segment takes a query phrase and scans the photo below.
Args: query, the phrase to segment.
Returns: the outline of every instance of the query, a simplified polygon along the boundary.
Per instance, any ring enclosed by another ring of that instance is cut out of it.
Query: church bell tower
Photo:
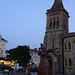
[[[52,75],[55,75],[57,73],[58,74],[62,74],[64,70],[62,69],[64,69],[63,66],[63,49],[62,45],[63,47],[63,42],[62,41],[65,35],[66,36],[68,33],[68,21],[69,15],[67,11],[65,9],[63,5],[62,0],[55,0],[53,6],[52,5],[51,9],[48,9],[46,14],[47,16],[46,26],[46,30],[44,40],[44,44],[47,50],[48,49],[58,48],[58,52],[57,52],[54,54],[52,54],[52,61],[53,59],[52,64],[54,65],[54,60],[56,59],[53,60],[54,57],[56,57],[57,61],[56,64],[58,64],[58,68],[57,66],[58,70],[59,71],[55,71],[57,72],[53,71],[57,69],[53,67],[55,66],[53,66],[52,65],[53,74],[55,72],[55,74]],[[57,57],[58,56],[60,57]]]

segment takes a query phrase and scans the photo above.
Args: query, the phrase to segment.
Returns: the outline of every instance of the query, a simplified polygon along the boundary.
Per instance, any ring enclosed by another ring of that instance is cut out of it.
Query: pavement
[[[31,72],[31,75],[37,75],[37,72]]]
[[[12,71],[9,73],[5,73],[2,71],[0,71],[0,75],[25,75],[25,72],[21,70],[17,71]],[[31,75],[37,75],[37,72],[31,72]]]

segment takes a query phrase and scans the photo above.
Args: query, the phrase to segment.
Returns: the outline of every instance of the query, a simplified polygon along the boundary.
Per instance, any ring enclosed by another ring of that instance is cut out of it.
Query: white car
[[[21,70],[25,68],[22,66],[18,66],[18,70]]]
[[[9,73],[10,71],[7,69],[4,70],[5,73]]]
[[[23,70],[25,68],[23,66],[20,66],[16,67],[17,70]],[[11,67],[15,70],[15,67],[13,66]]]

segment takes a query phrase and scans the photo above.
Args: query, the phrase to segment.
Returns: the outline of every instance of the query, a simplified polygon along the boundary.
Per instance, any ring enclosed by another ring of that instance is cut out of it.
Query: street
[[[25,72],[21,70],[20,70],[16,72],[14,71],[13,71],[9,73],[5,73],[2,71],[0,71],[0,75],[25,75]],[[37,75],[37,72],[31,72],[31,75]]]

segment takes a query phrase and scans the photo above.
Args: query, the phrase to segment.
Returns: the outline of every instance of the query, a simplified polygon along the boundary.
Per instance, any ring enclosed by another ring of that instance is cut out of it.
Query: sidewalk
[[[0,75],[25,75],[25,72],[22,70],[18,70],[20,71],[13,71],[9,73],[5,73],[3,72],[4,71],[0,72]],[[37,72],[30,72],[31,75],[37,75]]]
[[[21,70],[19,71],[14,71],[7,75],[25,75],[25,72]],[[31,75],[37,75],[37,72],[30,72]]]
[[[37,72],[31,72],[31,75],[37,75]]]

